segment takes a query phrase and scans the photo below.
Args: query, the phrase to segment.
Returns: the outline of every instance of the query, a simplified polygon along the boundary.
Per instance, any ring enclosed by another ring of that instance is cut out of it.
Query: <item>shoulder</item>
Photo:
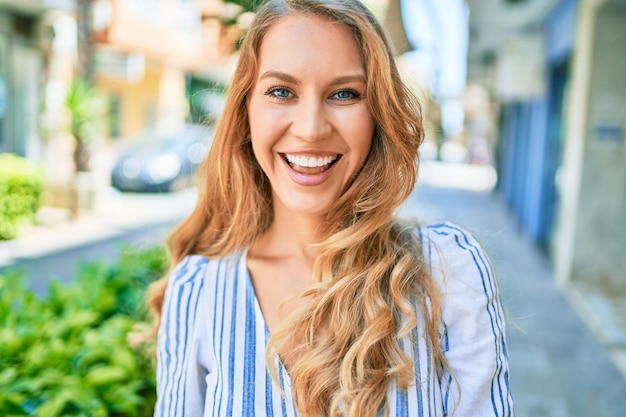
[[[437,223],[422,225],[417,228],[417,232],[423,245],[425,250],[428,249],[432,250],[437,249],[445,253],[451,253],[464,252],[474,250],[483,251],[481,246],[473,234],[462,226],[452,222]]]
[[[183,310],[185,315],[184,319],[190,324],[194,321],[197,310],[206,304],[214,301],[216,296],[212,292],[217,282],[227,281],[228,271],[232,271],[235,264],[234,256],[228,256],[211,259],[201,255],[194,254],[186,256],[173,266],[169,274],[167,285],[164,296],[163,314],[166,318],[170,314],[175,321],[180,321]]]
[[[200,255],[189,255],[185,257],[175,265],[170,273],[168,287],[178,287],[196,283],[199,283],[202,279],[209,263],[209,259]]]
[[[422,245],[423,254],[426,262],[430,269],[431,274],[436,275],[440,273],[466,272],[487,273],[491,268],[487,254],[479,242],[471,232],[459,225],[451,222],[435,223],[417,227],[417,232]]]
[[[241,254],[234,254],[218,258],[210,259],[202,255],[193,254],[186,256],[173,267],[170,273],[168,287],[179,287],[194,286],[203,284],[207,279],[214,280],[236,267],[239,258]]]
[[[471,232],[455,223],[446,222],[442,223],[431,224],[418,227],[417,232],[421,240],[424,259],[430,274],[439,285],[442,292],[444,305],[448,303],[446,299],[458,295],[463,299],[464,303],[481,302],[486,298],[497,296],[498,287],[495,275],[489,257],[479,242]]]
[[[200,298],[204,285],[204,280],[209,262],[207,258],[197,255],[188,255],[174,265],[169,274],[164,297],[163,315],[167,315],[169,311],[174,314],[179,310],[181,305],[188,305],[192,299]]]

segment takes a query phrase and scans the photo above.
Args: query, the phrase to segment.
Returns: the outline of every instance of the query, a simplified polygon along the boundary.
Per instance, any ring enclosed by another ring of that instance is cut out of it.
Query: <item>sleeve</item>
[[[165,294],[157,340],[157,399],[154,412],[154,417],[197,416],[203,415],[206,387],[205,377],[207,372],[198,360],[202,335],[201,317],[202,311],[203,278],[208,260],[198,256],[187,256],[171,272]]]
[[[452,372],[444,373],[441,383],[443,401],[447,412],[457,417],[484,416],[510,417],[514,415],[512,398],[509,386],[508,356],[505,338],[505,322],[498,284],[491,264],[481,246],[471,234],[455,224],[446,223],[427,228],[429,242],[425,247],[425,254],[433,276],[440,283],[443,326],[442,337],[442,349]]]

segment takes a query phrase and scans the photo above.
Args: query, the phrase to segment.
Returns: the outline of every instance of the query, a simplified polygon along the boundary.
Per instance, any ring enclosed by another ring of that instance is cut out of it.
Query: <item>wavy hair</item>
[[[259,51],[265,34],[278,19],[291,14],[317,15],[344,25],[354,34],[366,74],[368,103],[375,122],[375,129],[370,152],[361,170],[328,213],[323,228],[325,239],[316,245],[317,256],[313,266],[314,283],[298,296],[297,308],[286,316],[270,338],[266,353],[270,373],[276,382],[278,351],[290,364],[289,374],[298,411],[304,416],[375,416],[382,409],[387,409],[386,396],[390,384],[405,390],[414,380],[413,363],[400,347],[399,340],[411,336],[412,330],[421,322],[439,373],[446,366],[439,340],[440,305],[438,289],[426,269],[414,228],[398,223],[393,212],[410,194],[417,179],[418,149],[423,140],[422,113],[418,101],[402,80],[395,63],[393,51],[381,25],[369,10],[357,0],[271,0],[259,8],[243,42],[223,115],[216,128],[213,146],[200,171],[197,204],[193,212],[170,235],[168,245],[173,265],[192,252],[214,259],[247,248],[268,229],[273,220],[271,186],[252,153],[246,101],[257,76]],[[151,285],[148,296],[158,324],[167,281],[167,277]]]

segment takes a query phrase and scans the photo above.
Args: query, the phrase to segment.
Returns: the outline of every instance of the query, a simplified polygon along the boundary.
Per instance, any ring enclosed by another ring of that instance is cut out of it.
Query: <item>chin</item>
[[[299,206],[295,207],[287,207],[288,210],[293,213],[305,216],[318,217],[325,216],[330,211],[330,207],[308,206]]]
[[[316,197],[308,198],[297,198],[297,197],[290,200],[283,200],[283,205],[287,212],[289,212],[300,215],[317,217],[324,216],[332,209],[332,202],[325,202]]]

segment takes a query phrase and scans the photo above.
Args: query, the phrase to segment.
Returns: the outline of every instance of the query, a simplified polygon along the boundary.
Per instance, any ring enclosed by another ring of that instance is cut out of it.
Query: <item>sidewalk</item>
[[[24,230],[17,240],[9,241],[0,241],[0,269],[10,265],[17,259],[28,258],[36,258],[118,236],[126,232],[153,226],[177,222],[192,210],[196,201],[196,192],[192,189],[170,194],[136,194],[122,193],[112,188],[107,187],[99,190],[94,210],[82,212],[75,221],[64,220],[63,214],[49,208],[44,208],[45,225]]]
[[[520,233],[515,222],[497,195],[487,190],[493,185],[493,177],[489,172],[472,170],[458,171],[459,167],[448,167],[424,163],[421,173],[421,184],[402,208],[402,213],[427,221],[450,220],[459,223],[473,232],[485,246],[500,280],[504,305],[508,316],[508,341],[510,365],[510,380],[516,404],[516,416],[524,417],[623,417],[626,406],[626,367],[620,373],[613,354],[614,346],[603,346],[590,329],[595,329],[599,311],[610,311],[604,299],[596,297],[590,305],[583,292],[559,289],[546,257]],[[190,190],[172,194],[145,195],[120,193],[108,188],[101,192],[94,212],[83,214],[77,221],[59,223],[30,230],[17,240],[0,243],[0,269],[21,258],[31,259],[116,236],[133,230],[176,222],[192,210],[195,203],[195,192]],[[473,184],[473,190],[449,188]],[[626,332],[619,333],[621,327],[615,327],[616,337],[624,337]],[[460,178],[465,184],[453,181],[449,178]],[[468,175],[473,175],[474,181],[468,181]]]

